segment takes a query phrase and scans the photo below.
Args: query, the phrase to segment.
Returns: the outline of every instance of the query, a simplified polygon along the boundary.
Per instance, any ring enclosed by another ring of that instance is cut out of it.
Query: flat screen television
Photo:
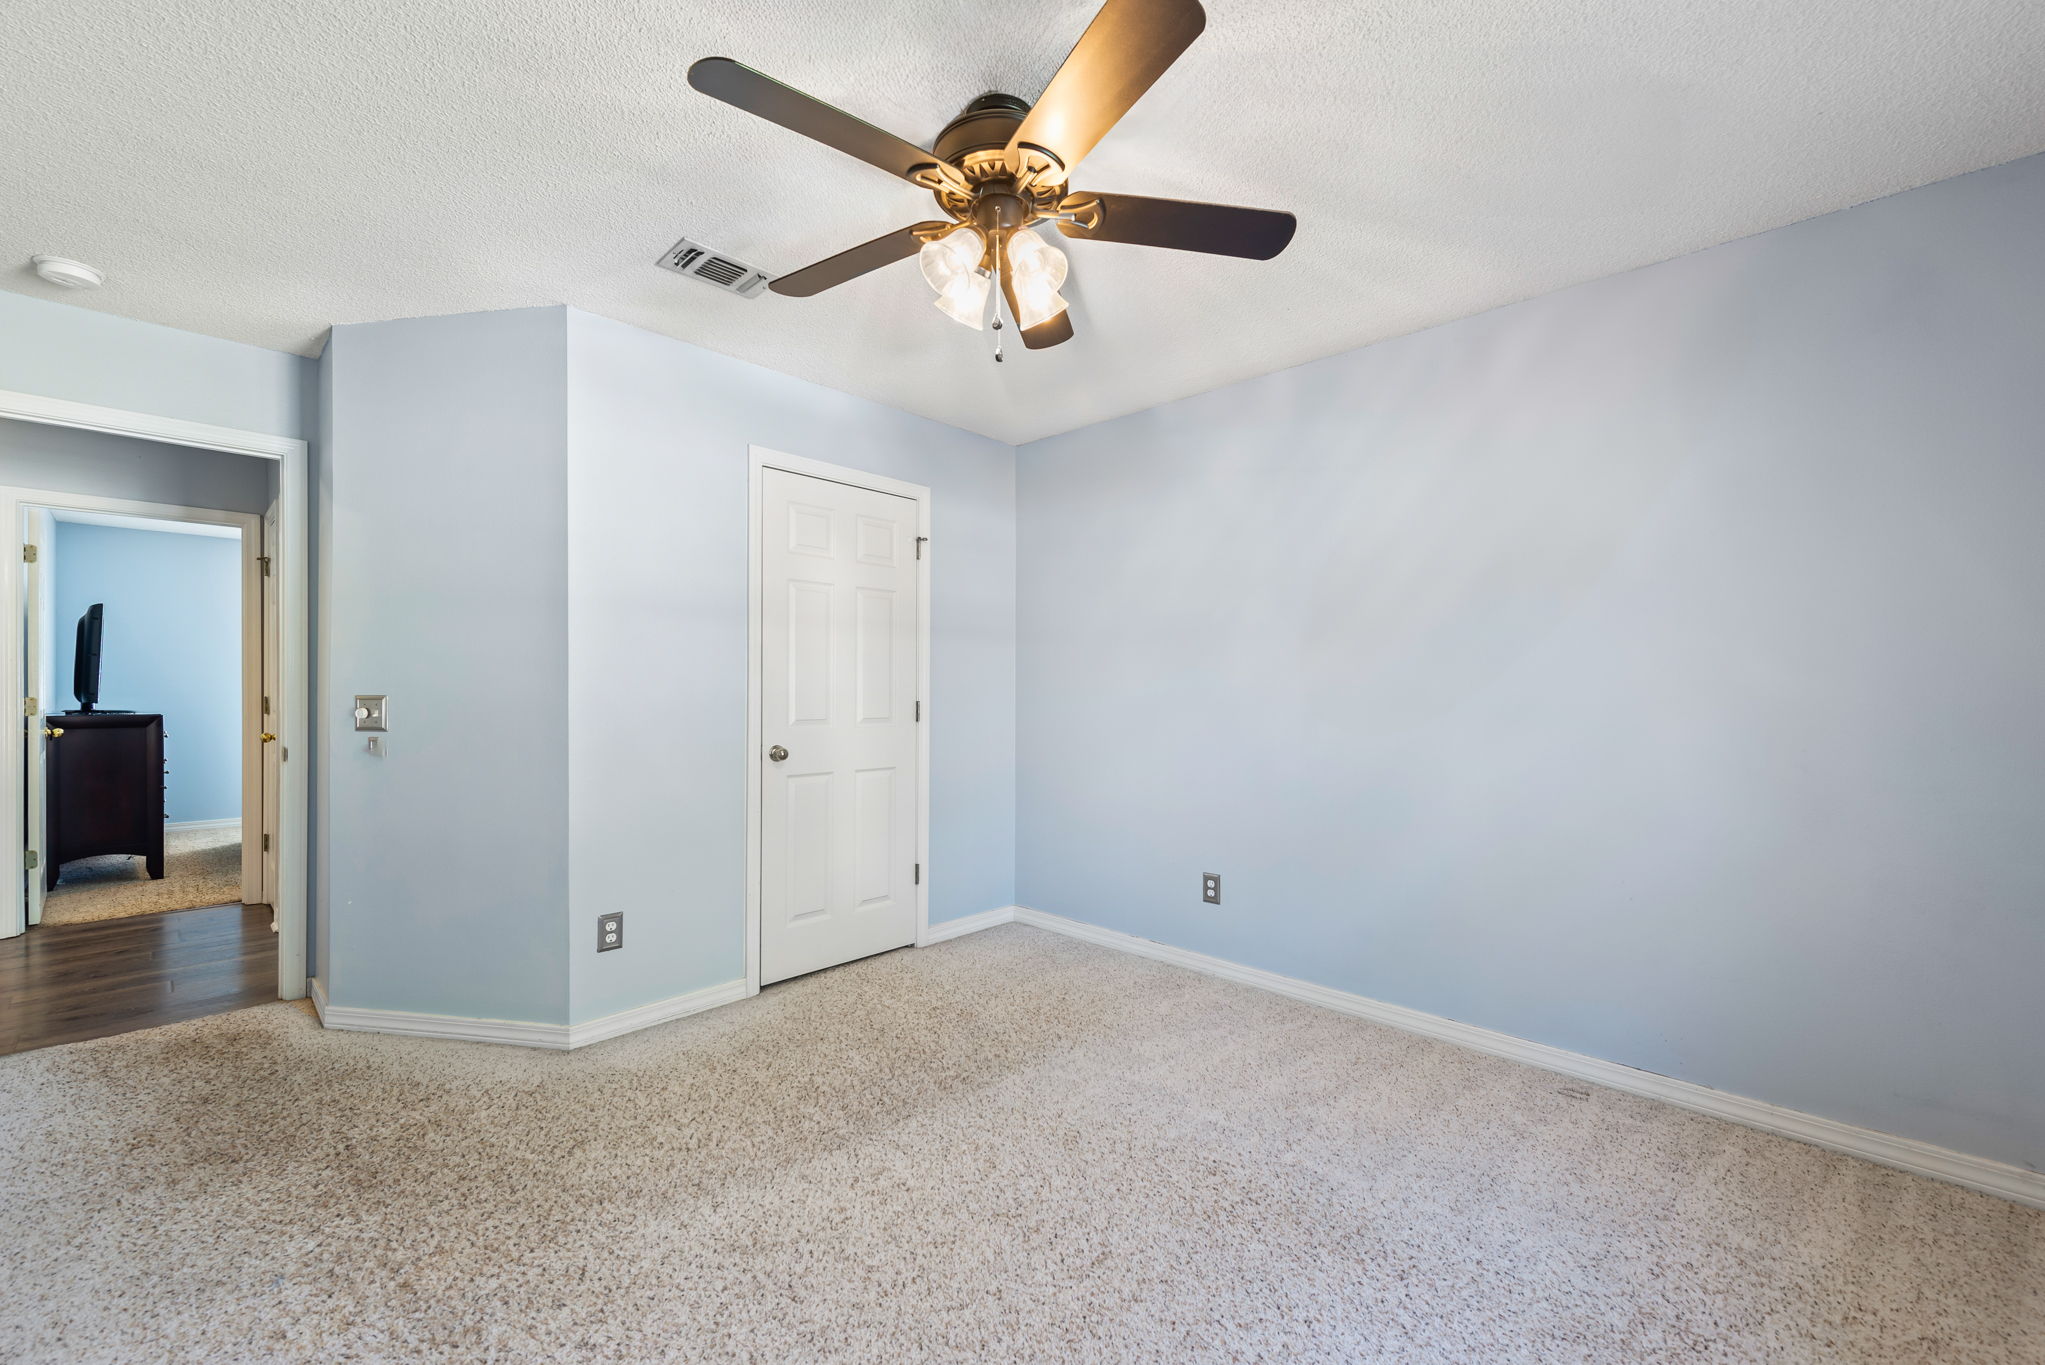
[[[99,697],[101,651],[103,620],[103,604],[92,604],[80,618],[77,625],[73,680],[73,689],[81,713],[89,714],[94,711]]]

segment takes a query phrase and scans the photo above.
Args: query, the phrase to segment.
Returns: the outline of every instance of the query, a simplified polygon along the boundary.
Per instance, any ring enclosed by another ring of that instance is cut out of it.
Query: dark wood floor
[[[225,905],[77,924],[37,926],[12,939],[0,940],[0,1055],[140,1029],[212,1014],[277,999],[276,935],[270,930],[271,910],[265,905]]]

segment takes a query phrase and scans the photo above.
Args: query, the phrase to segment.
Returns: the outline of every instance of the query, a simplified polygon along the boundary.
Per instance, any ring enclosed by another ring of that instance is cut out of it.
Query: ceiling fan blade
[[[1069,173],[1205,28],[1206,16],[1198,0],[1107,0],[1013,136],[1007,150],[1009,163],[1019,172],[1025,168],[1021,150],[1026,144],[1044,149],[1059,159]]]
[[[951,228],[956,225],[925,222],[901,229],[852,248],[773,281],[769,287],[774,293],[794,297],[809,297],[917,253],[925,243],[924,232]]]
[[[1069,195],[1060,203],[1060,211],[1078,213],[1082,222],[1056,222],[1061,233],[1072,238],[1107,241],[1267,260],[1281,253],[1293,238],[1297,219],[1290,213],[1199,202],[1082,192]]]
[[[1025,347],[1029,349],[1046,349],[1069,340],[1073,335],[1069,307],[1034,327],[1025,329],[1021,327],[1020,312],[1011,278],[1007,269],[998,272],[1002,292],[1011,318],[1020,332]]]
[[[688,82],[698,91],[863,161],[889,173],[928,187],[927,180],[914,177],[909,172],[938,165],[932,153],[726,57],[710,57],[697,61],[688,70]]]
[[[1031,349],[1044,349],[1061,344],[1073,337],[1074,331],[1070,318],[1070,307],[1034,328],[1024,330],[1022,334],[1025,347]]]

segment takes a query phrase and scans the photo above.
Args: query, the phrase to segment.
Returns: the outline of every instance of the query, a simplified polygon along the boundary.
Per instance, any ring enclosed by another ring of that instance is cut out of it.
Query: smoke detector
[[[84,263],[71,259],[46,255],[35,255],[31,261],[38,275],[46,281],[63,287],[77,289],[91,289],[100,286],[104,279],[102,272]]]

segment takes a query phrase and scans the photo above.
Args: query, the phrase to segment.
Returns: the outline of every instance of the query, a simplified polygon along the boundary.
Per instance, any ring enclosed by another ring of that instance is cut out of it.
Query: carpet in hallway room
[[[240,828],[236,825],[223,828],[173,829],[166,832],[164,878],[149,879],[142,857],[112,854],[65,863],[59,883],[45,898],[44,924],[79,923],[242,901]]]
[[[11,1156],[0,1175],[0,1355],[12,1360],[1358,1361],[2030,1362],[2045,1358],[2045,1213],[1026,927],[1009,926],[799,979],[729,1007],[568,1054],[322,1031],[285,1004],[0,1060],[0,1106]]]

